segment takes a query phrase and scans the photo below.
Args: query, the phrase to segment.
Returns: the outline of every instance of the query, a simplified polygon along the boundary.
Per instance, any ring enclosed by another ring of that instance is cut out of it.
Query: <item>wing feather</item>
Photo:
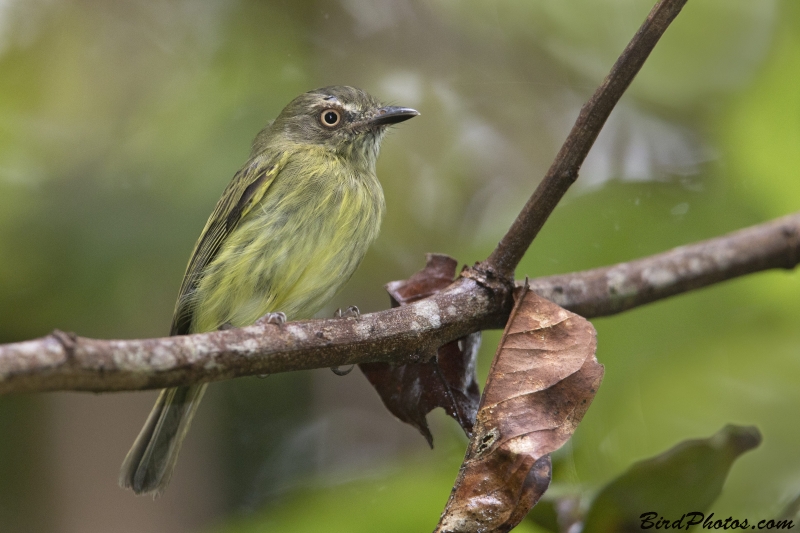
[[[263,197],[277,174],[285,164],[287,157],[283,153],[273,157],[255,156],[233,177],[208,220],[194,248],[184,276],[173,317],[171,336],[190,333],[195,303],[191,297],[201,278],[205,269],[213,260],[224,242],[241,220]]]

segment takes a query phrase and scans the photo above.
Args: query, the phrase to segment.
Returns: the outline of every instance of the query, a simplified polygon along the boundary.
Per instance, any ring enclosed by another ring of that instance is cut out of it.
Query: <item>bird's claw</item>
[[[338,308],[334,314],[334,318],[360,318],[360,309],[356,306],[350,306],[342,312],[342,308]]]
[[[331,371],[338,376],[346,376],[352,371],[355,366],[354,364],[346,366],[330,367]]]
[[[275,312],[273,313],[268,313],[257,320],[256,324],[261,325],[268,324],[272,324],[276,325],[281,326],[286,323],[287,319],[285,313],[281,312]]]
[[[350,306],[343,311],[338,307],[334,314],[334,318],[360,318],[360,311],[357,306]],[[345,366],[330,367],[331,371],[338,376],[344,376],[350,373],[356,365],[349,365]]]

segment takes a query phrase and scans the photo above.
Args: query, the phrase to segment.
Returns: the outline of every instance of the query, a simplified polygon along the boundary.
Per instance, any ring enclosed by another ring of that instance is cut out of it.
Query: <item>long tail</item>
[[[119,479],[119,485],[124,488],[130,488],[137,494],[154,493],[154,497],[160,495],[167,487],[177,460],[182,443],[187,433],[197,408],[208,384],[201,384],[162,390],[145,424],[126,457],[121,467]]]

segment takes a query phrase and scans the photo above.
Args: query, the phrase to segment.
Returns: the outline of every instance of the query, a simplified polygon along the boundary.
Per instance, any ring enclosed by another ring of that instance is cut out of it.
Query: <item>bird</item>
[[[192,334],[250,325],[262,318],[277,323],[311,317],[335,295],[354,272],[379,231],[385,207],[384,193],[376,175],[376,162],[382,140],[388,127],[419,115],[413,108],[384,105],[362,89],[346,86],[330,86],[303,93],[290,102],[274,120],[256,135],[249,157],[225,189],[203,229],[188,262],[173,315],[170,335]],[[207,387],[207,383],[163,389],[146,422],[120,468],[119,485],[138,494],[160,495],[167,487],[189,426]]]

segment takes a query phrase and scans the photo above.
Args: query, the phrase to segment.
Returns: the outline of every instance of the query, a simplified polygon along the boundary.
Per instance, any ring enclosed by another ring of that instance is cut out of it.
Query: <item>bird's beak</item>
[[[377,110],[376,113],[368,122],[372,125],[386,125],[400,123],[421,114],[414,109],[405,107],[385,106]]]

